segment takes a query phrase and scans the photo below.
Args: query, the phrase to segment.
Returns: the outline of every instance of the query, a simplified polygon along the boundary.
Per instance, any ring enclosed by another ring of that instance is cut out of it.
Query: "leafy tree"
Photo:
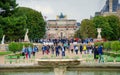
[[[24,7],[19,7],[16,12],[13,16],[16,17],[21,16],[25,16],[26,18],[26,23],[28,25],[24,28],[27,29],[28,28],[29,29],[29,33],[28,34],[30,39],[33,40],[41,38],[45,35],[45,22],[41,13],[32,9]]]
[[[0,25],[0,39],[2,39],[3,31]]]
[[[1,40],[3,35],[3,31],[1,23],[0,24],[0,40]],[[0,17],[0,23],[2,21],[2,17]]]
[[[2,27],[4,32],[2,33],[7,36],[6,37],[5,39],[8,41],[18,41],[19,39],[23,39],[23,37],[25,32],[24,28],[26,25],[26,19],[23,17],[7,17],[3,18],[3,20]]]
[[[6,37],[5,40],[8,41],[18,41],[20,39],[24,39],[24,34],[25,36],[26,29],[29,29],[29,34],[28,32],[29,38],[33,40],[38,39],[43,37],[45,33],[45,23],[41,13],[38,12],[32,9],[23,7],[18,7],[20,8],[17,8],[14,14],[8,17],[0,17],[0,24],[3,31],[3,34],[7,36]]]
[[[92,20],[85,19],[83,20],[82,20],[80,29],[79,30],[82,37],[83,38],[90,38],[90,37],[94,38],[96,33],[96,28],[95,30],[94,23],[93,24]]]
[[[112,29],[107,21],[107,19],[105,17],[101,16],[97,16],[93,18],[93,22],[94,22],[96,28],[102,28],[102,33],[101,31],[102,38],[109,39],[107,40],[111,39],[111,36],[113,33]]]
[[[113,15],[105,17],[107,18],[107,23],[108,21],[109,25],[112,29],[112,33],[113,32],[111,35],[113,36],[110,36],[110,39],[113,40],[118,40],[120,36],[120,21],[119,17],[115,16],[116,15]]]
[[[74,35],[75,38],[82,38],[80,34],[80,29],[76,31]]]
[[[0,0],[0,8],[3,10],[0,12],[0,16],[1,15],[5,17],[12,15],[13,12],[17,5],[16,2],[16,0]]]

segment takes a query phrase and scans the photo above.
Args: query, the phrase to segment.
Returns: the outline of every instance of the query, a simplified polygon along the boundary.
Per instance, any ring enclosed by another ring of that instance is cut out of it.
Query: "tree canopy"
[[[112,33],[112,28],[111,27],[107,21],[107,18],[106,18],[102,16],[97,16],[93,18],[93,21],[95,25],[95,28],[101,28],[102,30],[101,34],[102,38],[104,38],[110,40],[111,35],[113,32]]]
[[[109,15],[111,16],[105,16],[107,17],[101,16],[96,16],[89,20],[90,19],[86,19],[82,20],[80,28],[78,31],[77,30],[75,35],[78,35],[76,34],[80,33],[81,37],[84,38],[97,36],[97,28],[101,28],[102,29],[101,36],[102,34],[102,38],[104,38],[108,40],[118,40],[120,37],[120,18],[114,15]]]
[[[0,0],[0,9],[1,7],[0,15],[5,16],[3,17],[11,16],[14,11],[15,8],[17,7],[16,0]]]
[[[24,7],[18,7],[17,9],[16,7],[15,13],[10,16],[4,17],[0,17],[0,25],[1,27],[0,32],[2,32],[2,34],[0,34],[2,38],[3,33],[5,36],[6,34],[5,40],[8,41],[19,41],[19,39],[24,39],[25,33],[27,28],[28,30],[29,28],[29,32],[28,35],[30,40],[33,40],[42,38],[45,34],[45,22],[43,18],[41,13],[32,9]]]
[[[116,40],[116,39],[120,38],[120,20],[119,17],[115,16],[115,15],[107,16],[106,18],[107,18],[107,21],[109,24],[112,30],[112,32],[110,36],[111,36],[110,39],[112,39],[112,40]],[[111,35],[112,35],[112,36]]]
[[[83,21],[82,19],[80,30],[79,30],[82,37],[83,38],[92,38],[90,37],[95,38],[96,28],[95,30],[94,23],[88,19],[84,19]]]
[[[45,22],[41,13],[32,9],[24,7],[19,7],[13,16],[15,17],[22,16],[26,17],[26,27],[24,28],[29,29],[29,38],[32,40],[38,39],[43,37],[45,34]]]

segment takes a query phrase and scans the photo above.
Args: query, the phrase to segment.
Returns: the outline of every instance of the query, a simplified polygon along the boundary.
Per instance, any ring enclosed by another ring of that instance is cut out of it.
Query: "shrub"
[[[26,47],[30,46],[28,45],[33,46],[33,44],[31,43],[23,43],[15,42],[11,42],[8,47],[9,47],[9,51],[11,51],[15,53],[22,50],[23,46],[24,44],[25,46]]]
[[[32,48],[33,44],[31,43],[23,43],[24,46],[27,47],[30,45]]]
[[[111,49],[116,51],[116,53],[119,49],[119,46],[120,42],[118,41],[113,41],[111,44]]]
[[[99,46],[100,45],[104,43],[102,42],[95,42],[95,45]]]
[[[111,48],[111,42],[104,42],[103,45],[104,48],[108,50],[112,49]]]

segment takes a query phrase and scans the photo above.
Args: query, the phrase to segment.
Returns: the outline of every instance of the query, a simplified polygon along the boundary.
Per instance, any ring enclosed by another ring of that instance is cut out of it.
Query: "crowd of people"
[[[42,53],[43,55],[48,54],[46,55],[52,54],[56,56],[56,57],[61,56],[63,57],[66,56],[66,52],[68,52],[72,54],[74,53],[75,54],[79,56],[78,54],[80,53],[81,55],[84,54],[94,54],[94,58],[97,63],[98,61],[98,56],[99,58],[99,62],[104,59],[102,57],[103,52],[102,45],[98,46],[96,45],[95,47],[93,42],[94,41],[92,41],[89,39],[83,41],[79,40],[71,39],[52,39],[46,40],[44,39],[42,43],[42,48],[41,46]],[[22,51],[22,55],[26,57],[27,59],[30,58],[32,57],[30,56],[35,56],[35,53],[39,51],[38,50],[37,46],[32,46],[34,47],[29,46],[27,47],[23,47]]]
[[[39,51],[38,50],[37,46],[33,46],[33,47],[29,45],[28,47],[23,46],[22,52],[22,56],[25,56],[26,59],[33,57],[31,56],[35,57],[35,53]]]
[[[81,54],[94,54],[94,58],[97,63],[98,59],[99,56],[99,59],[100,57],[99,62],[103,59],[102,58],[103,51],[102,53],[103,48],[102,50],[102,45],[98,46],[94,46],[94,43],[91,41],[87,41],[89,40],[85,41],[87,40],[83,41],[83,42],[78,40],[78,41],[71,39],[72,40],[64,39],[60,40],[54,39],[52,42],[51,40],[49,41],[53,43],[48,44],[50,43],[43,43],[42,49],[42,53],[44,56],[45,52],[47,54],[51,53],[56,55],[56,57],[60,55],[63,57],[66,55],[66,51],[68,51],[70,53],[75,53],[77,55],[79,51],[80,53]]]

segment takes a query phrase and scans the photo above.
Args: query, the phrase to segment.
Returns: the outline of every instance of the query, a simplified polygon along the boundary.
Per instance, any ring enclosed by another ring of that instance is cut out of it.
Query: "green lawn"
[[[5,52],[0,52],[0,56],[5,55],[11,54],[13,52],[7,51]]]

